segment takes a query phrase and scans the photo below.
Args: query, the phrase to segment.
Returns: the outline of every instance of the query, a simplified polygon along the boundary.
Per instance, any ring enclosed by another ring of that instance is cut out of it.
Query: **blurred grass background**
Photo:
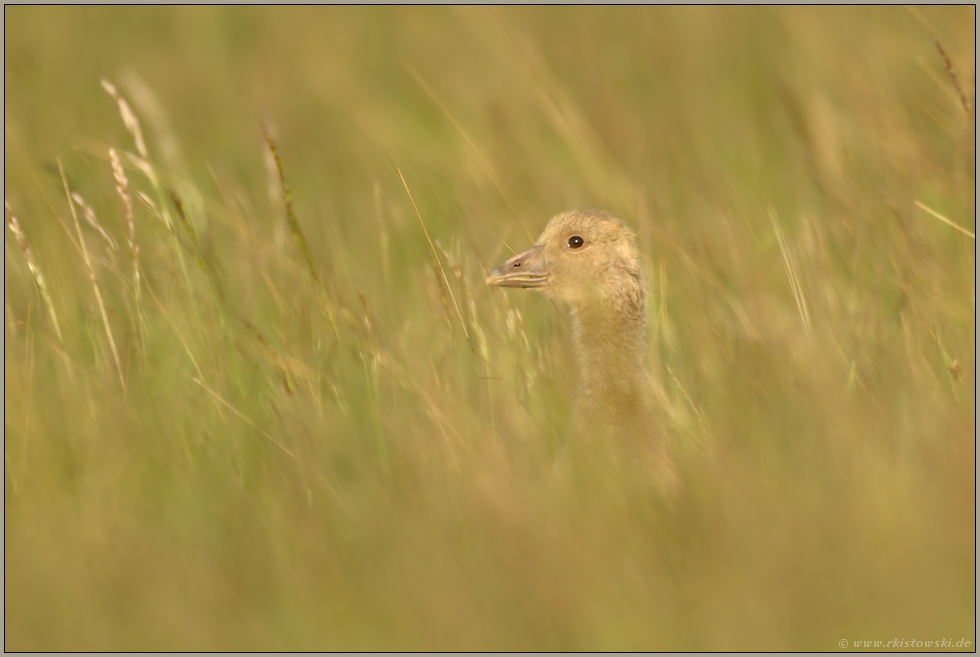
[[[4,414],[5,650],[474,650],[831,650],[843,639],[975,639],[975,240],[934,218],[922,205],[975,233],[975,7],[875,8],[6,8],[4,12],[5,197],[49,291],[47,304],[15,233],[5,230]],[[650,290],[650,371],[682,473],[683,491],[667,500],[628,467],[587,457],[568,445],[575,370],[565,312],[535,294],[485,288],[486,270],[534,241],[550,215],[580,206],[607,207],[638,229]],[[140,273],[137,285],[125,211],[108,154],[111,146],[127,171]],[[110,80],[137,117],[149,155],[144,161],[101,79]],[[58,165],[116,247],[69,207]],[[263,121],[277,148],[299,230],[292,230]],[[441,274],[397,169],[401,170],[447,274]],[[948,55],[961,95],[933,38]]]

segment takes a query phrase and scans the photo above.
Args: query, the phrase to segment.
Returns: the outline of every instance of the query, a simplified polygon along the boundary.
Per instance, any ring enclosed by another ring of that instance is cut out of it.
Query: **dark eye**
[[[568,239],[567,244],[568,248],[575,249],[581,248],[584,244],[584,239],[579,236],[573,236]]]

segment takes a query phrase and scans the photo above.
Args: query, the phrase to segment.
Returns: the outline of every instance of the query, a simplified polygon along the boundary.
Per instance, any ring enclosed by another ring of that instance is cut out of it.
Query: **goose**
[[[655,413],[645,359],[647,349],[646,328],[646,288],[634,232],[622,221],[601,210],[576,210],[559,214],[551,219],[535,244],[507,260],[487,276],[486,283],[491,286],[532,289],[567,305],[571,311],[574,345],[579,373],[574,419],[577,430],[592,443],[605,439],[618,440],[634,459],[642,462],[658,482],[669,488],[674,488],[675,480],[665,438]]]

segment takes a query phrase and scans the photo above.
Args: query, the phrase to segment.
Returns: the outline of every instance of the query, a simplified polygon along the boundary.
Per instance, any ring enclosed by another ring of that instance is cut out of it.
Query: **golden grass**
[[[61,331],[54,305],[44,278],[39,266],[33,255],[29,242],[14,213],[5,199],[4,203],[6,220],[6,225],[14,236],[24,256],[29,269],[37,286],[59,341],[62,340]]]
[[[975,640],[975,141],[974,8],[871,8],[221,8],[5,7],[5,437],[5,649],[23,650],[834,650],[841,640]],[[569,434],[576,370],[564,311],[534,294],[486,288],[483,277],[513,249],[534,239],[551,215],[577,206],[605,206],[636,228],[650,288],[650,374],[674,447],[683,489],[667,500],[633,467],[578,447]]]
[[[79,241],[84,262],[90,278],[103,322],[105,331],[123,391],[127,388],[120,360],[106,312],[101,290],[88,251],[85,240],[83,236],[75,207],[74,198],[76,194],[71,192],[60,159],[58,165],[59,170]],[[89,210],[88,206],[84,206],[85,210]]]

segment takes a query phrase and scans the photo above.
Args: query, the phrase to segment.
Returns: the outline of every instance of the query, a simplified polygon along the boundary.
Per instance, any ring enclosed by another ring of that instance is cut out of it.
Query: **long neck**
[[[640,287],[629,294],[619,294],[573,308],[575,347],[579,362],[579,382],[577,410],[589,426],[603,425],[614,430],[620,430],[634,423],[649,410],[649,395],[647,374],[645,368],[646,340],[645,295]]]
[[[665,433],[653,406],[649,381],[645,366],[646,343],[645,294],[642,278],[636,275],[629,285],[615,293],[598,297],[593,303],[577,304],[572,308],[574,340],[579,362],[579,385],[576,408],[576,422],[591,445],[604,450],[611,447],[609,439],[625,448],[632,457],[646,466],[655,480],[667,490],[676,490],[677,481]]]

